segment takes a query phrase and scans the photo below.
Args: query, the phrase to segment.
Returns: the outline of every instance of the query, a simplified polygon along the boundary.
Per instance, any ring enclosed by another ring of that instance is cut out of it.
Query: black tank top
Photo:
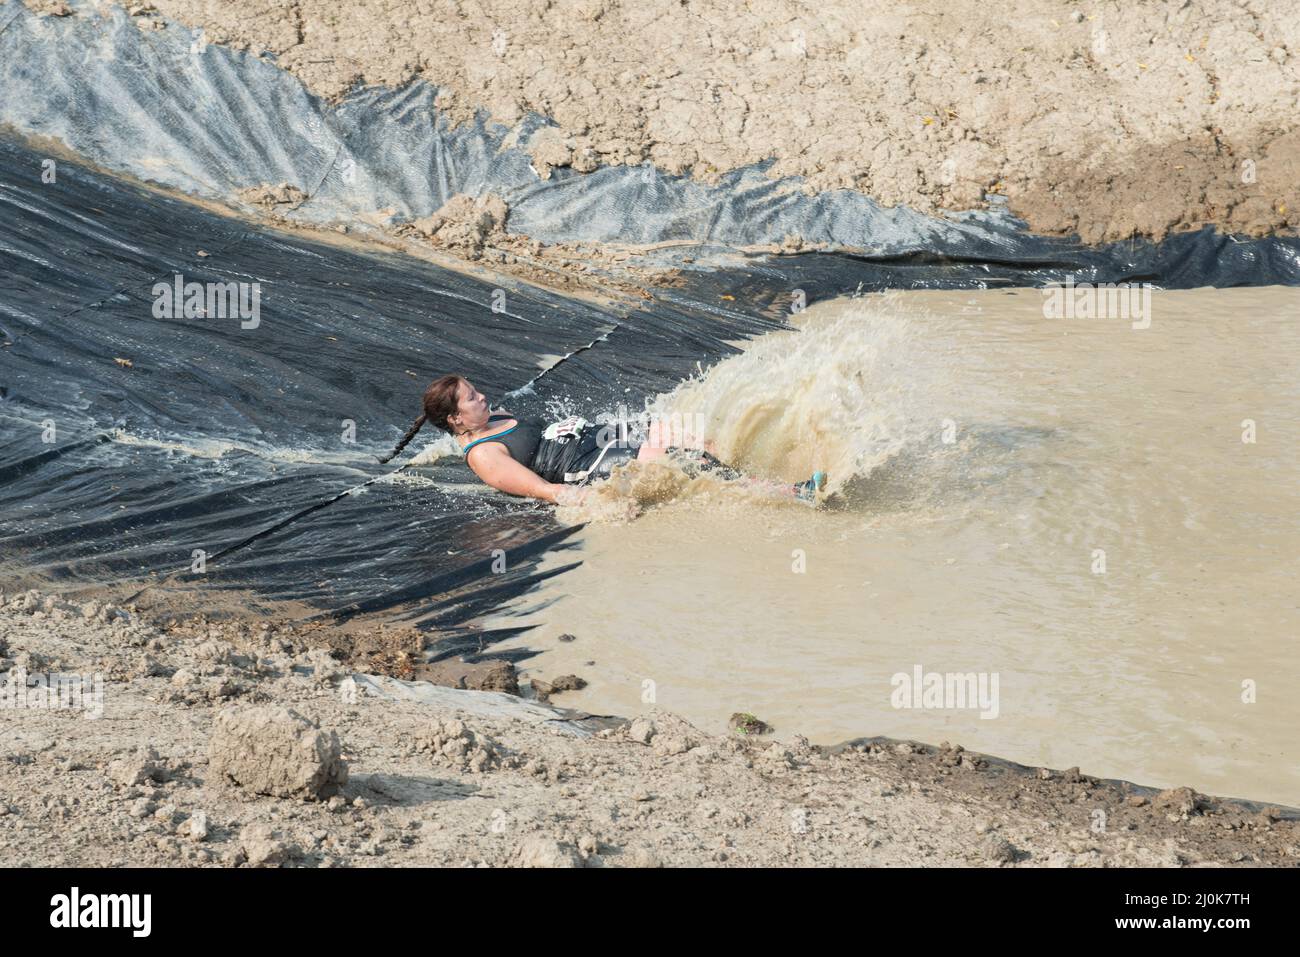
[[[489,423],[515,418],[517,424],[504,432],[474,440],[467,445],[464,450],[465,456],[476,445],[489,442],[498,442],[505,445],[512,458],[531,469],[545,427],[539,420],[528,418],[521,418],[505,414],[489,416]]]
[[[531,469],[548,482],[564,483],[566,473],[574,471],[582,458],[597,449],[598,428],[589,424],[579,436],[549,440],[542,437],[547,425],[539,419],[517,417],[506,414],[489,416],[489,423],[515,418],[517,424],[504,432],[472,441],[463,449],[466,455],[478,443],[499,442],[505,446],[513,459]]]

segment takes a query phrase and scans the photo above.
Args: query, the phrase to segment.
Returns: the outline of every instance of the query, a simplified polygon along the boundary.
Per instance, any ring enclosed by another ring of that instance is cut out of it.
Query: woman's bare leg
[[[638,451],[637,460],[642,461],[651,461],[665,457],[670,449],[700,449],[714,459],[705,468],[718,469],[726,479],[742,482],[750,487],[767,491],[779,497],[795,497],[800,487],[781,482],[745,476],[716,459],[715,443],[681,428],[680,423],[670,418],[653,420],[647,431],[647,438]]]
[[[671,418],[657,418],[649,424],[646,441],[639,448],[637,458],[641,461],[650,461],[664,457],[670,448],[702,449],[713,454],[715,444],[682,428],[681,423]]]

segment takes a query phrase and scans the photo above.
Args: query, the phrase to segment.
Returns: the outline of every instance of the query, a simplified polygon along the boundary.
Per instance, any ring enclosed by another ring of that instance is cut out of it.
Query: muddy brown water
[[[662,501],[632,480],[611,483],[582,517],[581,567],[552,579],[487,624],[537,626],[504,646],[538,649],[526,667],[538,678],[576,672],[590,685],[558,699],[566,706],[629,716],[659,706],[717,732],[734,712],[750,712],[775,726],[778,739],[800,733],[821,744],[870,734],[955,743],[1031,765],[1080,766],[1088,774],[1300,805],[1300,645],[1297,641],[1297,557],[1300,553],[1300,292],[1290,287],[1153,292],[1148,325],[1131,318],[1047,318],[1042,291],[925,292],[818,303],[796,318],[800,330],[769,335],[658,401],[657,409],[698,417],[724,457],[758,474],[796,480],[817,466],[831,470],[835,507],[821,510],[700,480]],[[631,522],[608,518],[630,503],[654,502]]]

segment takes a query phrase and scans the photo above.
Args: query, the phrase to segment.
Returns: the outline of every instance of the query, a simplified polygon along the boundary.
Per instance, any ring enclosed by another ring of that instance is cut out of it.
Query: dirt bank
[[[865,11],[853,0],[829,0],[811,9],[789,0],[737,4],[729,0],[652,0],[634,4],[608,0],[483,0],[290,0],[156,0],[131,7],[143,29],[159,15],[205,30],[209,39],[268,52],[314,90],[335,98],[357,83],[397,85],[419,76],[444,90],[439,101],[452,119],[461,122],[481,108],[506,124],[533,110],[556,122],[529,144],[540,174],[562,165],[586,172],[602,164],[653,162],[662,169],[710,179],[720,172],[771,159],[770,176],[805,176],[812,189],[854,188],[884,203],[927,210],[976,208],[995,192],[1040,233],[1077,233],[1090,242],[1210,225],[1256,235],[1300,224],[1300,136],[1294,125],[1300,82],[1300,24],[1287,0],[1180,0],[1144,5],[1028,0],[1014,8],[965,0]],[[26,0],[36,10],[67,9],[61,2]]]
[[[1268,810],[1255,810],[1181,789],[1155,794],[1069,772],[1020,773],[959,749],[876,742],[837,750],[701,731],[667,713],[651,713],[619,728],[596,732],[514,697],[352,677],[327,653],[283,642],[273,629],[213,625],[160,628],[115,607],[28,592],[0,596],[0,667],[12,678],[60,672],[102,676],[102,711],[29,707],[0,709],[0,855],[8,864],[361,866],[402,864],[593,866],[825,864],[1038,866],[1250,864],[1295,865],[1300,826]],[[408,700],[384,700],[366,688],[404,695]]]

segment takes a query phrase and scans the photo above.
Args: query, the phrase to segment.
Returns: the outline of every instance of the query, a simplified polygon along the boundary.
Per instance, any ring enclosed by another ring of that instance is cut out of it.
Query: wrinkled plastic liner
[[[727,343],[780,327],[760,312],[661,305],[604,309],[501,278],[492,283],[396,254],[361,252],[275,233],[62,161],[56,183],[40,182],[41,158],[15,142],[0,141],[0,547],[9,570],[70,585],[128,581],[255,591],[269,598],[305,601],[340,616],[387,611],[430,626],[453,627],[517,594],[535,580],[536,559],[571,536],[546,507],[496,494],[475,479],[457,455],[408,472],[418,484],[368,482],[395,469],[377,464],[419,412],[423,386],[441,372],[462,371],[496,401],[532,383],[508,403],[518,413],[632,408],[695,368],[734,351]],[[238,318],[156,318],[154,286],[181,274],[186,282],[258,282],[261,291],[259,324],[246,330]],[[438,435],[431,427],[410,449],[417,450]],[[206,561],[203,575],[190,573],[198,551]],[[491,567],[504,552],[506,571]]]
[[[0,4],[0,120],[25,134],[52,136],[95,164],[204,197],[229,201],[242,189],[284,182],[306,193],[306,202],[280,214],[315,223],[354,222],[388,209],[394,223],[429,216],[455,194],[498,194],[509,206],[508,230],[546,242],[684,243],[645,254],[648,262],[673,264],[704,255],[694,244],[731,248],[782,243],[787,236],[868,256],[895,285],[931,285],[947,271],[1004,265],[1009,273],[1071,266],[1177,286],[1295,283],[1300,275],[1300,240],[1238,241],[1206,231],[1174,238],[1157,247],[1139,241],[1088,249],[1071,240],[1036,237],[1002,207],[933,217],[904,207],[886,208],[854,190],[832,190],[806,196],[800,178],[768,179],[766,163],[726,173],[711,185],[644,167],[605,167],[584,175],[560,168],[541,180],[522,144],[549,120],[530,113],[511,128],[480,118],[453,128],[434,106],[438,89],[420,80],[398,89],[363,86],[332,104],[312,95],[269,58],[207,42],[202,32],[171,23],[161,30],[141,30],[124,9],[75,0],[76,16],[39,18],[11,0]]]
[[[496,401],[534,382],[508,402],[520,414],[633,409],[694,371],[735,351],[731,343],[785,327],[793,289],[802,289],[810,302],[863,290],[1034,285],[1063,278],[1142,279],[1178,286],[1204,270],[1206,256],[1244,282],[1273,282],[1287,271],[1291,249],[1282,243],[1231,244],[1183,235],[1128,259],[1045,244],[1033,261],[835,254],[734,258],[727,269],[689,272],[650,301],[606,309],[507,280],[486,281],[394,253],[374,252],[281,234],[62,160],[56,183],[41,182],[41,157],[16,141],[0,139],[0,546],[9,580],[28,575],[68,586],[133,583],[256,593],[266,599],[305,602],[327,617],[381,614],[462,636],[464,650],[479,650],[492,639],[472,630],[476,617],[529,590],[542,556],[557,549],[580,561],[572,530],[556,523],[552,510],[486,490],[455,455],[404,473],[418,484],[368,482],[393,470],[376,462],[418,413],[420,391],[436,374],[460,370]],[[260,323],[246,330],[237,318],[156,318],[154,287],[180,274],[187,280],[259,283]],[[505,311],[492,311],[497,289],[505,290]],[[203,574],[191,571],[198,552],[207,557]]]

